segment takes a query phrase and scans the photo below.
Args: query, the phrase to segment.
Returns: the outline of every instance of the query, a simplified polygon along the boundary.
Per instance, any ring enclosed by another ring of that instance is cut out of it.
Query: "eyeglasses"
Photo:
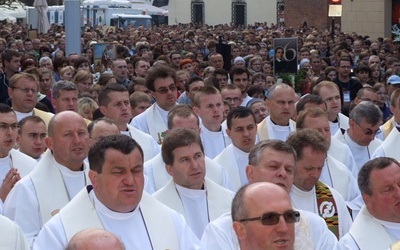
[[[11,127],[12,132],[13,131],[19,128],[19,127],[18,123],[14,123],[10,124],[6,123],[0,123],[0,131],[4,132],[9,130]]]
[[[382,130],[378,129],[375,131],[374,131],[370,129],[366,129],[364,128],[358,123],[354,120],[353,120],[355,123],[356,124],[360,127],[364,134],[369,136],[374,135],[375,135],[381,132],[381,131]]]
[[[233,97],[235,98],[225,98],[224,100],[228,102],[233,102],[231,101],[236,102],[242,101],[241,100],[241,98],[237,97]]]
[[[17,89],[24,93],[25,94],[29,94],[27,93],[32,92],[32,94],[37,94],[38,90],[36,89],[24,88],[14,87],[11,89]]]
[[[300,218],[300,213],[297,211],[288,211],[282,214],[281,214],[273,212],[269,212],[264,214],[259,217],[250,218],[239,220],[239,222],[256,221],[261,221],[261,224],[265,226],[271,225],[275,225],[279,223],[280,216],[284,216],[283,217],[286,223],[290,223],[292,224],[296,222],[299,222]]]
[[[154,90],[157,92],[161,94],[167,94],[169,90],[172,92],[176,90],[177,88],[175,84],[170,84],[172,85],[168,86],[168,88],[164,87],[162,87],[157,90]]]

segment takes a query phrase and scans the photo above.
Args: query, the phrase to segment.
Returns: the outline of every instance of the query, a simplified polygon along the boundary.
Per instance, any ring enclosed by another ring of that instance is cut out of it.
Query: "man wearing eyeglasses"
[[[161,144],[167,129],[167,118],[169,110],[176,105],[177,95],[177,90],[176,81],[177,79],[175,71],[169,67],[160,65],[160,66],[150,68],[145,79],[147,88],[149,89],[156,102],[144,112],[132,119],[130,125],[152,136],[154,140]]]
[[[8,91],[12,104],[12,108],[17,116],[17,120],[19,121],[28,116],[34,115],[40,117],[45,122],[47,127],[50,120],[53,114],[36,109],[35,106],[37,103],[37,95],[39,88],[38,84],[38,80],[33,75],[26,73],[19,73],[11,77],[9,84]]]
[[[293,209],[288,193],[280,187],[274,184],[261,182],[248,185],[241,188],[236,195],[232,203],[232,210],[233,228],[237,236],[241,250],[272,249],[283,249],[290,250],[294,249],[295,241],[295,223],[300,222],[300,213]]]
[[[349,129],[345,130],[339,130],[334,137],[348,145],[357,163],[358,169],[357,173],[364,164],[370,160],[373,153],[382,143],[382,141],[375,138],[376,134],[381,130],[379,128],[382,122],[382,113],[376,105],[369,101],[362,101],[350,112]]]
[[[23,177],[29,174],[32,169],[36,165],[36,161],[30,157],[22,153],[17,150],[13,149],[17,137],[18,129],[18,125],[15,113],[10,107],[4,104],[0,104],[0,178],[0,211],[2,211],[2,205],[11,190],[18,181]]]
[[[292,147],[285,142],[278,140],[265,140],[256,144],[251,150],[249,157],[249,164],[246,168],[246,175],[250,184],[255,183],[270,183],[278,186],[288,194],[292,187],[296,161],[296,155]],[[325,222],[316,214],[306,211],[301,211],[300,221],[295,224],[295,229],[296,237],[294,245],[294,249],[334,249],[337,242],[336,237],[328,229]],[[214,249],[235,250],[239,247],[238,239],[233,231],[231,213],[226,213],[210,223],[206,228],[203,234],[202,242],[206,249]],[[260,216],[271,208],[270,206],[266,207],[264,201],[278,201],[280,197],[274,197],[275,191],[254,201],[262,205],[262,210],[253,216],[237,218],[239,220]],[[242,221],[243,226],[252,226],[247,223],[258,223],[268,230],[278,223],[274,220],[265,221],[263,226],[259,219],[258,221]],[[237,203],[233,202],[233,206],[237,209]],[[249,205],[244,208],[249,208]],[[257,227],[257,224],[252,225]]]
[[[328,227],[335,235],[339,239],[347,233],[352,223],[351,217],[345,202],[340,194],[334,189],[319,180],[327,155],[327,144],[323,136],[316,131],[308,129],[303,129],[289,136],[287,143],[293,147],[296,152],[298,159],[294,175],[294,182],[290,194],[293,205],[297,208],[319,214],[326,222]]]
[[[222,99],[230,103],[231,109],[237,108],[242,103],[241,92],[239,88],[236,85],[230,84],[222,88],[221,91]]]
[[[45,141],[46,136],[47,138],[47,130],[46,126],[44,122],[40,117],[36,116],[29,116],[22,119],[19,123],[18,135],[16,141],[18,145],[18,150],[23,153],[33,158],[38,162],[41,158],[46,148]]]

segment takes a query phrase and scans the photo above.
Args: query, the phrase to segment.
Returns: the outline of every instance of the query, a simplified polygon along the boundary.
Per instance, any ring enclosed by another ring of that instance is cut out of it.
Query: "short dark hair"
[[[142,165],[143,163],[143,151],[141,147],[135,140],[128,136],[119,134],[120,135],[112,135],[104,137],[94,144],[92,148],[90,148],[88,156],[89,161],[90,169],[100,174],[102,173],[102,168],[105,162],[105,154],[108,149],[113,149],[118,151],[126,155],[131,153],[133,150],[138,149],[141,155],[142,159]]]
[[[238,107],[233,109],[229,111],[229,112],[226,119],[227,123],[227,127],[230,131],[231,130],[232,122],[233,119],[240,118],[246,118],[250,116],[253,118],[255,125],[256,123],[256,119],[253,112],[252,112],[250,108],[240,106]]]
[[[303,129],[297,131],[289,136],[286,142],[293,147],[296,152],[297,156],[299,160],[303,158],[304,156],[303,152],[304,148],[309,147],[314,151],[321,153],[325,153],[326,154],[328,150],[328,146],[325,139],[318,131],[310,129]]]
[[[204,150],[199,134],[194,131],[190,129],[184,128],[177,128],[168,131],[161,148],[161,152],[163,160],[166,164],[171,165],[173,164],[174,160],[173,150],[179,147],[189,146],[194,143],[198,144],[200,147],[202,152],[204,153]]]
[[[191,77],[186,83],[185,81],[185,91],[188,92],[189,92],[189,87],[192,83],[200,81],[204,82],[203,81],[203,79],[202,78],[197,76],[195,76]]]
[[[256,166],[258,165],[260,160],[261,156],[265,149],[271,149],[280,152],[284,152],[288,154],[290,154],[294,157],[295,163],[297,160],[297,156],[295,150],[287,143],[283,141],[279,140],[264,140],[255,144],[252,148],[249,154],[249,165]]]
[[[107,106],[109,103],[110,102],[109,93],[114,92],[128,92],[128,91],[124,85],[118,83],[114,83],[112,84],[108,84],[103,87],[100,91],[98,96],[98,100],[99,106]]]
[[[32,121],[34,123],[44,123],[42,124],[46,125],[42,118],[41,118],[38,116],[28,116],[24,118],[19,121],[18,124],[19,128],[18,129],[18,134],[21,134],[22,132],[22,130],[24,126],[27,122]]]
[[[386,157],[380,157],[371,160],[364,164],[360,170],[358,174],[358,185],[360,190],[362,194],[372,195],[371,185],[370,184],[370,180],[371,172],[374,170],[378,170],[383,169],[387,167],[393,163],[400,167],[400,163],[396,160],[392,158]]]
[[[13,109],[9,106],[5,104],[1,103],[0,104],[0,114],[4,114],[12,112],[15,113]]]
[[[147,88],[152,91],[155,91],[155,87],[154,84],[155,80],[159,78],[163,78],[164,79],[168,77],[172,77],[175,83],[177,82],[177,78],[175,70],[167,66],[161,65],[156,65],[158,66],[154,66],[149,69],[145,78],[145,83]]]
[[[240,75],[244,73],[246,73],[248,78],[250,77],[250,74],[248,69],[244,67],[240,66],[236,66],[232,68],[230,72],[230,78],[232,82],[233,80],[234,75]]]
[[[326,104],[324,100],[318,95],[314,94],[310,94],[303,96],[298,102],[296,105],[296,110],[297,114],[298,114],[305,109],[305,105],[309,103],[315,104],[318,105],[324,104],[326,107]]]

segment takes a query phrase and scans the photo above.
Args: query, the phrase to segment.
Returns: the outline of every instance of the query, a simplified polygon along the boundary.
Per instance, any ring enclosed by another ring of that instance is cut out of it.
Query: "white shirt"
[[[150,134],[150,132],[148,126],[151,126],[151,123],[155,121],[148,121],[146,117],[146,111],[142,113],[133,118],[130,124],[128,124],[148,134]],[[158,112],[162,119],[162,120],[167,128],[167,122],[168,112],[170,111],[166,111],[161,108],[156,104],[158,103],[154,103],[156,112]],[[155,140],[157,139],[155,138],[154,138]]]
[[[208,130],[202,123],[200,123],[200,127],[201,131],[200,135],[201,139],[204,149],[204,154],[208,157],[212,159],[214,158],[226,148],[230,143],[226,138],[227,137],[223,130],[219,129],[221,130],[216,132]]]
[[[245,170],[248,164],[248,155],[250,154],[243,151],[236,147],[232,144],[233,152],[236,158],[236,159],[238,166],[238,170],[242,185],[244,185],[248,183],[248,181]]]
[[[253,99],[253,98],[248,95],[245,95],[247,96],[243,99],[241,104],[239,105],[245,107],[246,107],[249,101]]]
[[[267,118],[266,116],[267,127],[268,131],[269,139],[275,139],[283,141],[286,141],[290,134],[295,131],[295,128],[292,127],[292,122],[291,124],[289,120],[289,125],[285,126],[282,126],[274,124],[271,120],[270,116],[268,116]]]
[[[195,189],[189,189],[176,184],[175,183],[175,187],[181,200],[187,216],[187,222],[189,226],[200,240],[204,230],[209,222],[208,208],[207,203],[207,191],[205,185],[203,189],[199,190]]]

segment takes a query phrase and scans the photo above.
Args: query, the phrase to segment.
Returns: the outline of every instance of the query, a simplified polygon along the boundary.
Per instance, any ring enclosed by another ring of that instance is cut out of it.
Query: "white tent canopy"
[[[168,16],[168,10],[162,9],[152,5],[150,3],[140,0],[113,0],[109,1],[105,0],[85,0],[83,3],[84,6],[91,5],[106,5],[110,4],[120,6],[125,6],[129,8],[146,12],[147,15],[161,15]]]
[[[5,20],[9,21],[14,22],[16,21],[16,17],[14,17],[6,13],[3,8],[0,8],[0,21],[4,21]]]
[[[3,5],[0,5],[0,10],[5,13],[16,18],[26,18],[26,8],[24,4],[16,2],[14,2],[11,4],[11,8],[7,6]]]

